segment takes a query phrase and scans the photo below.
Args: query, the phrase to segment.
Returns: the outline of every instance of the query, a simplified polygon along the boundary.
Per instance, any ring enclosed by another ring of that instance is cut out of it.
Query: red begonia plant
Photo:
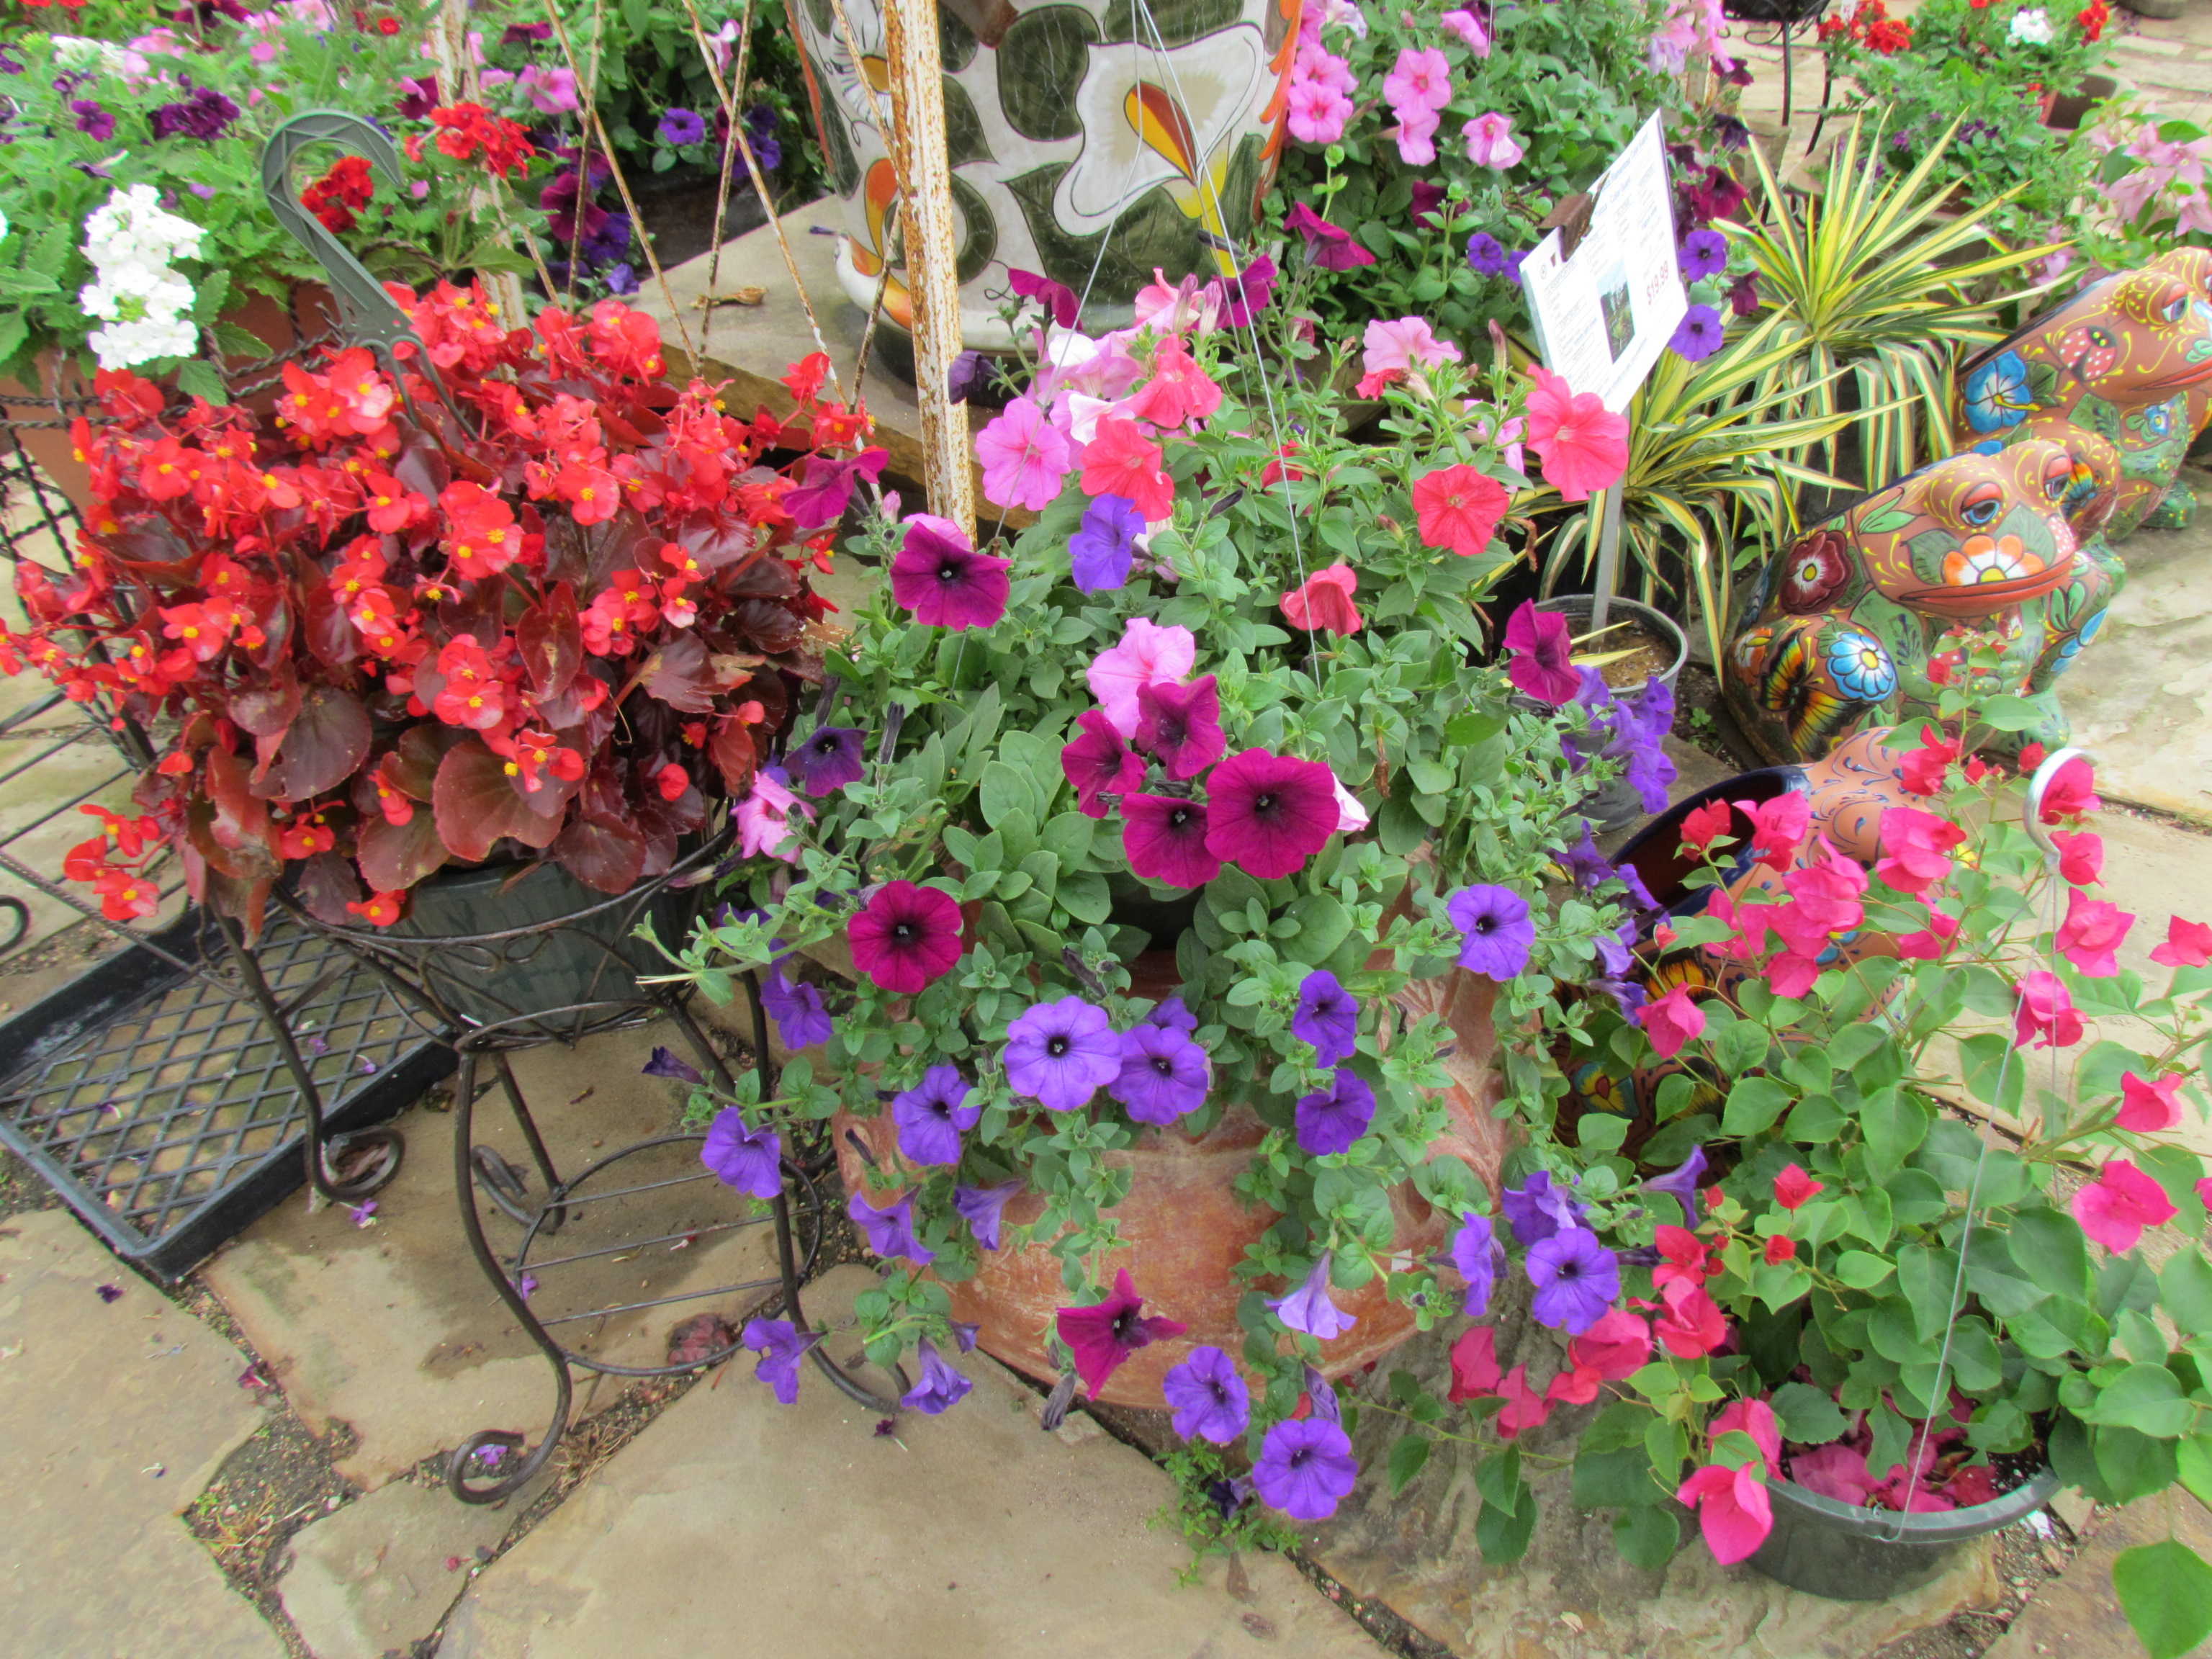
[[[111,424],[76,434],[92,467],[96,507],[65,574],[25,562],[17,579],[28,629],[0,632],[0,668],[37,667],[72,697],[149,730],[166,753],[137,786],[138,819],[103,815],[104,834],[71,852],[66,873],[96,885],[111,917],[150,915],[155,901],[140,863],[173,845],[196,896],[257,922],[272,885],[294,865],[302,900],[330,920],[397,921],[414,885],[442,866],[512,856],[549,859],[596,890],[616,893],[667,868],[716,795],[742,795],[787,720],[796,683],[820,677],[813,625],[828,608],[807,583],[857,478],[881,469],[865,414],[819,398],[828,360],[810,357],[787,377],[799,405],[789,417],[728,413],[713,386],[671,384],[653,320],[611,301],[581,316],[549,309],[528,330],[501,327],[481,292],[442,285],[420,299],[396,286],[445,392],[406,345],[399,383],[359,347],[290,367],[273,408],[167,406],[158,388],[126,373],[99,377]]]

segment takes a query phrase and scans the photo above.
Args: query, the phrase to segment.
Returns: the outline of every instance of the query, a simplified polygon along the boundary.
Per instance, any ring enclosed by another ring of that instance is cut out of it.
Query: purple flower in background
[[[95,1293],[104,1304],[112,1304],[122,1298],[124,1291],[118,1285],[110,1283],[102,1283],[95,1286]]]
[[[539,1282],[535,1276],[526,1272],[514,1280],[514,1285],[519,1296],[526,1302],[539,1287]]]
[[[973,1352],[976,1346],[980,1334],[980,1324],[947,1320],[954,1335],[959,1352],[964,1354]]]
[[[812,984],[790,980],[780,966],[771,968],[762,983],[761,994],[763,1009],[775,1023],[778,1036],[785,1048],[795,1050],[827,1042],[836,1029],[825,1008],[820,992]]]
[[[1450,1260],[1468,1284],[1463,1311],[1470,1318],[1480,1318],[1486,1310],[1494,1288],[1500,1248],[1495,1237],[1494,1225],[1488,1216],[1469,1213],[1455,1233],[1450,1246]]]
[[[1063,329],[1075,327],[1080,304],[1075,292],[1064,283],[1028,270],[1009,270],[1009,285],[1017,296],[1039,301],[1054,323]]]
[[[744,1326],[740,1340],[745,1347],[763,1353],[755,1368],[756,1377],[770,1385],[778,1401],[787,1406],[795,1402],[799,1382],[799,1366],[809,1350],[821,1340],[821,1333],[811,1332],[800,1334],[790,1320],[755,1318]]]
[[[349,1213],[356,1228],[366,1228],[373,1224],[378,1207],[377,1200],[371,1199],[349,1207]]]
[[[1467,263],[1476,274],[1487,276],[1504,276],[1508,271],[1508,254],[1498,238],[1486,231],[1476,232],[1470,239],[1466,252]]]
[[[1726,292],[1732,314],[1739,319],[1749,318],[1756,313],[1760,304],[1757,286],[1756,272],[1746,272],[1734,281]]]
[[[988,1188],[956,1187],[954,1200],[955,1211],[969,1225],[972,1235],[981,1248],[993,1250],[1000,1249],[1004,1210],[1008,1202],[1023,1189],[1023,1184],[1017,1181]]]
[[[426,76],[400,79],[398,84],[404,93],[395,112],[401,119],[416,120],[427,118],[432,111],[439,106],[438,91],[434,79]]]
[[[1123,496],[1108,494],[1092,500],[1069,544],[1073,581],[1081,591],[1091,592],[1117,589],[1126,584],[1129,575],[1135,538],[1145,531],[1146,520],[1134,503]]]
[[[1554,1236],[1560,1229],[1578,1227],[1585,1213],[1581,1205],[1569,1192],[1556,1186],[1549,1171],[1540,1170],[1530,1176],[1522,1188],[1504,1189],[1500,1204],[1517,1241],[1526,1248]]]
[[[900,1152],[913,1163],[927,1165],[957,1165],[962,1152],[961,1133],[975,1126],[982,1112],[981,1103],[972,1103],[975,1091],[953,1065],[930,1066],[919,1085],[893,1097],[892,1111]]]
[[[773,106],[765,103],[757,103],[745,110],[743,118],[747,142],[760,168],[765,173],[773,173],[780,166],[782,157],[781,143],[775,136],[781,118]]]
[[[1593,822],[1584,817],[1580,841],[1557,860],[1579,888],[1586,891],[1595,888],[1613,876],[1613,866],[1595,845]]]
[[[1365,1133],[1375,1115],[1376,1097],[1367,1083],[1349,1069],[1340,1067],[1334,1073],[1331,1088],[1304,1096],[1297,1102],[1295,1111],[1296,1138],[1301,1149],[1310,1156],[1325,1156],[1344,1152]]]
[[[700,1072],[665,1047],[655,1046],[647,1062],[641,1069],[641,1074],[677,1080],[696,1085],[702,1083],[703,1079]]]
[[[210,88],[198,88],[185,100],[158,106],[149,113],[149,123],[155,139],[181,135],[210,142],[220,137],[241,113],[237,104]]]
[[[1252,1471],[1252,1480],[1261,1497],[1271,1506],[1296,1520],[1310,1521],[1328,1517],[1357,1481],[1358,1469],[1349,1439],[1340,1425],[1317,1418],[1282,1420],[1269,1429]]]
[[[1194,1033],[1198,1027],[1197,1018],[1187,1007],[1179,995],[1171,995],[1157,1005],[1144,1016],[1143,1024]]]
[[[672,106],[665,111],[657,126],[656,136],[661,143],[675,148],[700,142],[707,134],[707,123],[696,112],[678,106]]]
[[[1729,244],[1724,234],[1710,228],[1692,230],[1683,240],[1679,249],[1681,274],[1686,281],[1692,282],[1719,274],[1726,269],[1729,254]]]
[[[864,746],[866,735],[859,729],[823,726],[787,755],[787,763],[802,793],[819,798],[860,781],[865,775]]]
[[[984,386],[987,366],[986,354],[975,350],[963,350],[956,356],[947,374],[948,399],[954,403],[967,403]]]
[[[1010,592],[1009,560],[977,552],[961,527],[941,518],[919,513],[908,520],[902,544],[890,568],[893,599],[923,624],[957,629],[993,627],[1004,614]]]
[[[115,129],[115,118],[100,103],[93,100],[73,100],[69,105],[70,111],[76,116],[75,127],[98,141],[105,141],[112,137]]]
[[[1161,1316],[1143,1315],[1143,1300],[1135,1291],[1128,1272],[1119,1269],[1113,1293],[1100,1303],[1079,1308],[1057,1310],[1055,1332],[1071,1351],[1085,1389],[1093,1400],[1121,1363],[1134,1351],[1154,1341],[1182,1335],[1188,1328],[1183,1323]]]
[[[1105,1012],[1073,995],[1032,1006],[1010,1025],[1004,1058],[1008,1079],[1016,1093],[1036,1098],[1052,1111],[1068,1111],[1085,1105],[1097,1089],[1117,1079],[1123,1066],[1121,1043]]]
[[[1109,1094],[1127,1108],[1133,1120],[1157,1126],[1170,1124],[1200,1109],[1212,1085],[1211,1062],[1206,1052],[1187,1032],[1167,1026],[1141,1024],[1121,1036],[1121,1058],[1119,1073],[1108,1085]]]
[[[1223,315],[1225,325],[1233,328],[1249,327],[1257,313],[1267,308],[1279,273],[1277,264],[1268,254],[1260,253],[1249,261],[1235,280],[1227,283]]]
[[[944,1360],[930,1340],[924,1338],[917,1345],[921,1370],[919,1382],[901,1399],[901,1406],[930,1415],[940,1414],[963,1398],[971,1389],[973,1383]]]
[[[499,44],[503,46],[542,43],[550,40],[552,30],[550,21],[531,24],[507,25],[504,29]]]
[[[1699,1182],[1708,1164],[1701,1146],[1695,1146],[1682,1164],[1667,1174],[1642,1182],[1645,1191],[1664,1193],[1676,1199],[1683,1208],[1686,1227],[1695,1228],[1699,1221]]]
[[[1325,1254],[1297,1287],[1279,1298],[1270,1298],[1267,1304],[1288,1328],[1325,1340],[1334,1340],[1355,1326],[1357,1319],[1340,1310],[1329,1297],[1330,1258]]]
[[[611,295],[624,295],[637,293],[640,284],[631,264],[622,262],[609,267],[603,274],[603,280]]]
[[[1183,1439],[1202,1438],[1217,1444],[1228,1444],[1243,1433],[1249,1421],[1249,1389],[1228,1355],[1219,1347],[1208,1345],[1194,1348],[1188,1358],[1168,1371],[1163,1381],[1163,1395],[1175,1414],[1172,1426]]]
[[[854,1192],[848,1200],[848,1215],[861,1230],[872,1251],[886,1259],[905,1259],[924,1266],[935,1259],[935,1252],[922,1245],[915,1233],[913,1218],[913,1194],[909,1189],[888,1206],[880,1209],[870,1205],[863,1193]]]
[[[1294,1035],[1313,1046],[1316,1064],[1332,1067],[1350,1058],[1357,1048],[1359,1006],[1330,971],[1317,969],[1303,981],[1290,1026]]]
[[[726,1185],[759,1199],[773,1199],[781,1188],[781,1138],[774,1130],[749,1127],[739,1108],[727,1107],[719,1113],[709,1127],[702,1147],[702,1162]]]
[[[1583,1227],[1566,1228],[1529,1248],[1526,1260],[1527,1273],[1536,1289],[1531,1312],[1540,1323],[1579,1336],[1601,1318],[1620,1295],[1618,1259],[1601,1244],[1596,1234]]]
[[[1689,307],[1669,341],[1669,348],[1687,362],[1698,362],[1716,352],[1723,343],[1725,327],[1715,307],[1695,303]]]
[[[1514,978],[1525,968],[1534,943],[1535,930],[1527,900],[1510,888],[1493,884],[1481,884],[1457,890],[1447,900],[1449,919],[1461,930],[1464,940],[1457,961],[1462,967],[1503,983]]]

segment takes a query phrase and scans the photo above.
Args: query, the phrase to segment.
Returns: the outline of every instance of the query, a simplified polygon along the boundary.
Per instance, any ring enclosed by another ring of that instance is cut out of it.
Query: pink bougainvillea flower
[[[2148,1134],[2172,1128],[2180,1121],[2182,1113],[2178,1094],[2186,1078],[2184,1073],[2173,1073],[2149,1082],[2132,1072],[2123,1074],[2123,1103],[2114,1121],[2120,1129]]]
[[[1904,753],[1899,761],[1904,787],[1911,793],[1930,798],[1942,794],[1948,787],[1949,766],[1960,757],[1960,744],[1939,734],[1932,726],[1923,725],[1921,746]]]
[[[1753,851],[1759,862],[1774,870],[1786,870],[1795,862],[1812,822],[1810,796],[1792,791],[1759,803],[1747,800],[1734,803],[1752,818]]]
[[[1814,1447],[1792,1455],[1789,1478],[1808,1491],[1847,1504],[1864,1505],[1876,1484],[1869,1468],[1864,1453],[1839,1443]]]
[[[1741,1432],[1748,1436],[1760,1449],[1766,1474],[1774,1474],[1782,1453],[1779,1425],[1771,1406],[1764,1400],[1741,1399],[1733,1401],[1715,1414],[1710,1425],[1710,1433],[1716,1437],[1726,1433]]]
[[[1539,366],[1531,369],[1534,383],[1528,403],[1528,442],[1540,458],[1544,477],[1570,502],[1584,501],[1593,491],[1610,486],[1625,473],[1628,458],[1628,423],[1626,416],[1608,411],[1595,392],[1576,393],[1563,378]]]
[[[1250,748],[1221,763],[1209,776],[1206,847],[1216,857],[1264,880],[1293,876],[1335,831],[1340,815],[1334,775],[1326,764],[1273,754]]]
[[[1470,465],[1461,464],[1426,474],[1414,483],[1412,494],[1420,537],[1426,545],[1444,548],[1462,557],[1473,557],[1485,551],[1505,512],[1510,497],[1500,482]]]
[[[1354,241],[1350,233],[1316,215],[1304,203],[1297,203],[1285,217],[1285,228],[1302,236],[1312,263],[1323,270],[1345,270],[1374,264],[1376,256]]]
[[[1691,1041],[1702,1035],[1706,1024],[1705,1015],[1692,999],[1688,986],[1678,984],[1662,995],[1646,1003],[1634,1017],[1662,1058],[1673,1058]]]
[[[994,505],[1041,511],[1058,495],[1073,460],[1069,439],[1047,417],[1030,397],[1017,397],[978,434],[974,446],[983,471],[983,494]]]
[[[2095,884],[2100,878],[2105,849],[2100,836],[2092,831],[2069,831],[2052,830],[2049,838],[2060,853],[2059,872],[2063,879],[2077,887]]]
[[[2077,818],[2100,809],[2101,800],[2095,793],[2094,769],[2086,758],[2077,756],[2063,762],[2053,775],[2043,794],[2039,815],[2042,822],[2047,825]]]
[[[1127,1269],[1118,1271],[1114,1292],[1101,1303],[1081,1308],[1062,1308],[1057,1310],[1056,1328],[1060,1340],[1069,1347],[1087,1394],[1095,1400],[1115,1370],[1137,1349],[1185,1334],[1186,1325],[1162,1316],[1143,1315],[1143,1299],[1136,1293]]]
[[[2212,925],[2193,922],[2176,915],[2170,918],[2166,941],[2151,949],[2150,960],[2165,966],[2202,968],[2212,963]]]
[[[1225,739],[1219,719],[1219,699],[1215,676],[1209,674],[1186,685],[1168,682],[1146,684],[1139,689],[1139,723],[1134,742],[1160,762],[1171,780],[1185,781],[1202,775],[1224,752]]]
[[[1802,1000],[1811,992],[1821,972],[1821,964],[1817,956],[1786,950],[1774,957],[1766,965],[1766,975],[1770,987],[1778,997]]]
[[[1466,122],[1462,130],[1469,159],[1477,165],[1501,171],[1513,167],[1524,157],[1525,150],[1513,135],[1511,117],[1494,110]]]
[[[1795,1212],[1826,1188],[1824,1183],[1814,1179],[1798,1164],[1791,1163],[1773,1179],[1773,1195],[1778,1205],[1786,1211]]]
[[[1717,1303],[1704,1288],[1677,1280],[1661,1289],[1662,1308],[1654,1322],[1654,1333],[1662,1345],[1676,1357],[1693,1358],[1711,1354],[1728,1341],[1729,1330],[1726,1320]]]
[[[1204,803],[1185,799],[1137,793],[1124,798],[1124,850],[1133,874],[1185,890],[1203,886],[1220,873],[1222,860],[1208,848],[1208,808]]]
[[[1426,320],[1414,316],[1389,320],[1370,320],[1364,331],[1363,379],[1357,388],[1358,396],[1370,398],[1377,395],[1383,386],[1401,380],[1422,368],[1462,360],[1457,345],[1435,337]]]
[[[1944,912],[1929,908],[1927,927],[1916,932],[1894,936],[1894,945],[1898,956],[1904,960],[1938,961],[1943,958],[1959,929],[1959,921]]]
[[[1563,1404],[1589,1404],[1595,1401],[1603,1384],[1626,1379],[1650,1360],[1653,1346],[1650,1327],[1644,1318],[1626,1308],[1609,1310],[1583,1334],[1570,1340],[1569,1369],[1559,1373],[1547,1390],[1547,1399]]]
[[[896,603],[913,612],[917,623],[955,630],[993,627],[1004,615],[1010,592],[1010,560],[975,551],[957,524],[931,514],[915,514],[908,521],[905,537],[890,568],[892,596]]]
[[[1285,617],[1293,627],[1310,631],[1327,631],[1346,635],[1358,633],[1364,624],[1352,597],[1358,588],[1358,574],[1348,566],[1339,562],[1314,573],[1297,589],[1281,595],[1280,605]]]
[[[1771,1530],[1772,1520],[1769,1492],[1755,1468],[1731,1469],[1717,1464],[1699,1468],[1678,1490],[1676,1501],[1696,1507],[1704,1539],[1715,1560],[1725,1565],[1741,1562],[1755,1553]]]
[[[1188,629],[1179,626],[1161,627],[1144,617],[1133,617],[1126,623],[1121,642],[1096,657],[1086,673],[1087,684],[1115,729],[1125,738],[1134,737],[1140,717],[1137,692],[1143,685],[1180,682],[1195,663],[1194,637]]]
[[[1448,60],[1441,49],[1401,47],[1393,68],[1382,82],[1383,94],[1395,113],[1402,118],[1411,108],[1440,112],[1451,100],[1453,92]]]
[[[1454,1342],[1449,1351],[1451,1377],[1447,1397],[1450,1404],[1498,1394],[1504,1376],[1495,1354],[1496,1328],[1486,1325],[1472,1327]]]
[[[878,889],[848,923],[847,934],[855,967],[879,988],[903,996],[916,994],[951,969],[962,955],[963,923],[957,901],[942,890],[898,879]]]
[[[1084,448],[1081,487],[1089,496],[1117,495],[1133,502],[1148,522],[1158,522],[1172,515],[1175,484],[1162,468],[1163,452],[1131,418],[1118,416],[1098,421],[1096,437]]]
[[[1783,879],[1791,902],[1776,910],[1771,925],[1797,950],[1816,954],[1831,938],[1854,931],[1864,920],[1863,897],[1869,879],[1862,865],[1840,854],[1824,836],[1818,839],[1819,857],[1787,872]]]
[[[1486,58],[1491,54],[1492,40],[1479,15],[1473,9],[1462,8],[1445,11],[1439,20],[1443,27],[1469,48],[1478,58]]]
[[[1078,736],[1062,749],[1063,773],[1077,791],[1079,810],[1087,817],[1103,819],[1108,813],[1106,796],[1124,796],[1140,787],[1145,778],[1145,764],[1101,709],[1085,710],[1077,719]]]
[[[1502,1440],[1513,1440],[1522,1432],[1541,1427],[1549,1416],[1551,1404],[1528,1384],[1526,1364],[1515,1366],[1502,1380],[1498,1390],[1506,1403],[1492,1420],[1492,1426]]]
[[[2145,1230],[2168,1223],[2178,1212],[2160,1184],[2129,1160],[2115,1159],[2104,1164],[2096,1180],[2081,1188],[2073,1198],[2072,1212],[2087,1237],[2115,1255],[2133,1249]]]
[[[1886,854],[1875,866],[1875,874],[1894,889],[1917,896],[1949,874],[1953,866],[1950,852],[1964,842],[1966,833],[1961,826],[1932,814],[1902,806],[1892,806],[1880,820],[1880,840]]]
[[[1509,653],[1508,678],[1518,691],[1556,708],[1573,700],[1581,684],[1580,674],[1570,660],[1571,640],[1567,620],[1559,613],[1539,611],[1531,601],[1523,600],[1509,619],[1501,640]]]
[[[2111,976],[2119,971],[2115,953],[2131,927],[2136,917],[2108,902],[2087,898],[2077,889],[2069,890],[2068,911],[2057,933],[2056,948],[2080,973],[2094,977]]]
[[[1181,339],[1171,335],[1162,341],[1155,354],[1152,378],[1124,406],[1129,414],[1164,428],[1176,428],[1212,415],[1223,402],[1223,391],[1197,364]]]
[[[2015,1018],[2015,1045],[2021,1047],[2069,1047],[2081,1040],[2085,1028],[2063,982],[2049,971],[2038,969],[2025,975],[2018,984]]]

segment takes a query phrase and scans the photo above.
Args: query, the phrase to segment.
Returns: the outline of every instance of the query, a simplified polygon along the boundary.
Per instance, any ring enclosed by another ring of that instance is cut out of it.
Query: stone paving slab
[[[1177,1582],[1188,1555],[1177,1534],[1146,1524],[1170,1495],[1168,1479],[1139,1454],[1099,1433],[1045,1435],[1036,1425],[1036,1395],[980,1354],[959,1360],[975,1388],[956,1409],[935,1419],[902,1413],[896,1439],[874,1434],[874,1418],[807,1370],[796,1406],[780,1407],[741,1361],[676,1403],[475,1583],[448,1621],[438,1659],[691,1659],[699,1655],[1053,1656],[1053,1659],[1376,1659],[1381,1650],[1279,1556],[1249,1559],[1249,1600],[1229,1593],[1218,1563],[1196,1586]],[[824,1316],[872,1279],[865,1269],[839,1268],[810,1298]]]
[[[2092,1526],[2086,1545],[2054,1583],[2045,1584],[1984,1659],[2136,1659],[2143,1650],[2121,1613],[2110,1582],[2113,1560],[2123,1550],[2173,1536],[2206,1557],[2212,1558],[2212,1513],[2178,1487],[2100,1517]],[[2206,1659],[2212,1655],[2212,1640],[2194,1648],[2184,1659]]]
[[[321,1434],[335,1421],[349,1425],[361,1443],[337,1465],[345,1478],[374,1488],[482,1428],[513,1428],[535,1441],[554,1400],[551,1371],[483,1279],[467,1246],[454,1201],[451,1116],[417,1111],[401,1121],[410,1147],[399,1175],[379,1197],[372,1226],[357,1227],[345,1207],[312,1208],[302,1193],[258,1222],[202,1269],[311,1428]],[[551,1045],[514,1056],[514,1066],[559,1168],[572,1173],[607,1152],[672,1127],[680,1104],[671,1084],[638,1073],[653,1047],[675,1040],[666,1024],[592,1037],[572,1050]],[[771,1230],[759,1225],[678,1249],[666,1243],[543,1272],[532,1304],[544,1318],[614,1302],[655,1298],[772,1274]],[[749,1202],[707,1181],[647,1196],[652,1225],[616,1212],[631,1202],[598,1206],[532,1259],[597,1248],[618,1218],[638,1237],[730,1218]],[[665,1359],[668,1327],[698,1310],[741,1314],[750,1295],[647,1308],[593,1329],[570,1324],[554,1328],[566,1345],[619,1364],[653,1365]],[[528,1167],[530,1156],[496,1088],[479,1099],[474,1139]],[[619,1165],[621,1184],[641,1184],[697,1170],[696,1151],[686,1143]],[[578,1382],[576,1418],[616,1398],[621,1382],[586,1374]],[[486,1228],[496,1250],[512,1251],[520,1230],[486,1205]]]
[[[0,1534],[0,1650],[47,1659],[127,1654],[211,1659],[284,1659],[283,1644],[250,1604],[228,1589],[215,1563],[178,1518],[263,1416],[238,1381],[246,1358],[219,1334],[158,1295],[62,1211],[22,1213],[0,1224],[0,1484],[12,1522]],[[119,1292],[111,1304],[97,1292],[102,1285]]]

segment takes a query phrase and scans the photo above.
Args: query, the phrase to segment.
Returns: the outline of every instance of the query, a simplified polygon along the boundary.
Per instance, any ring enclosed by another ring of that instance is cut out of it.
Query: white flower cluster
[[[2051,45],[2054,39],[2053,27],[2046,12],[2039,8],[2024,8],[2012,15],[2008,30],[2010,40],[2017,44]]]
[[[162,209],[154,187],[143,184],[118,189],[86,219],[84,250],[94,266],[94,280],[81,290],[80,301],[88,313],[106,322],[88,337],[102,368],[122,369],[161,358],[193,356],[198,348],[198,330],[187,317],[196,297],[191,283],[170,267],[173,258],[200,254],[202,229]]]

